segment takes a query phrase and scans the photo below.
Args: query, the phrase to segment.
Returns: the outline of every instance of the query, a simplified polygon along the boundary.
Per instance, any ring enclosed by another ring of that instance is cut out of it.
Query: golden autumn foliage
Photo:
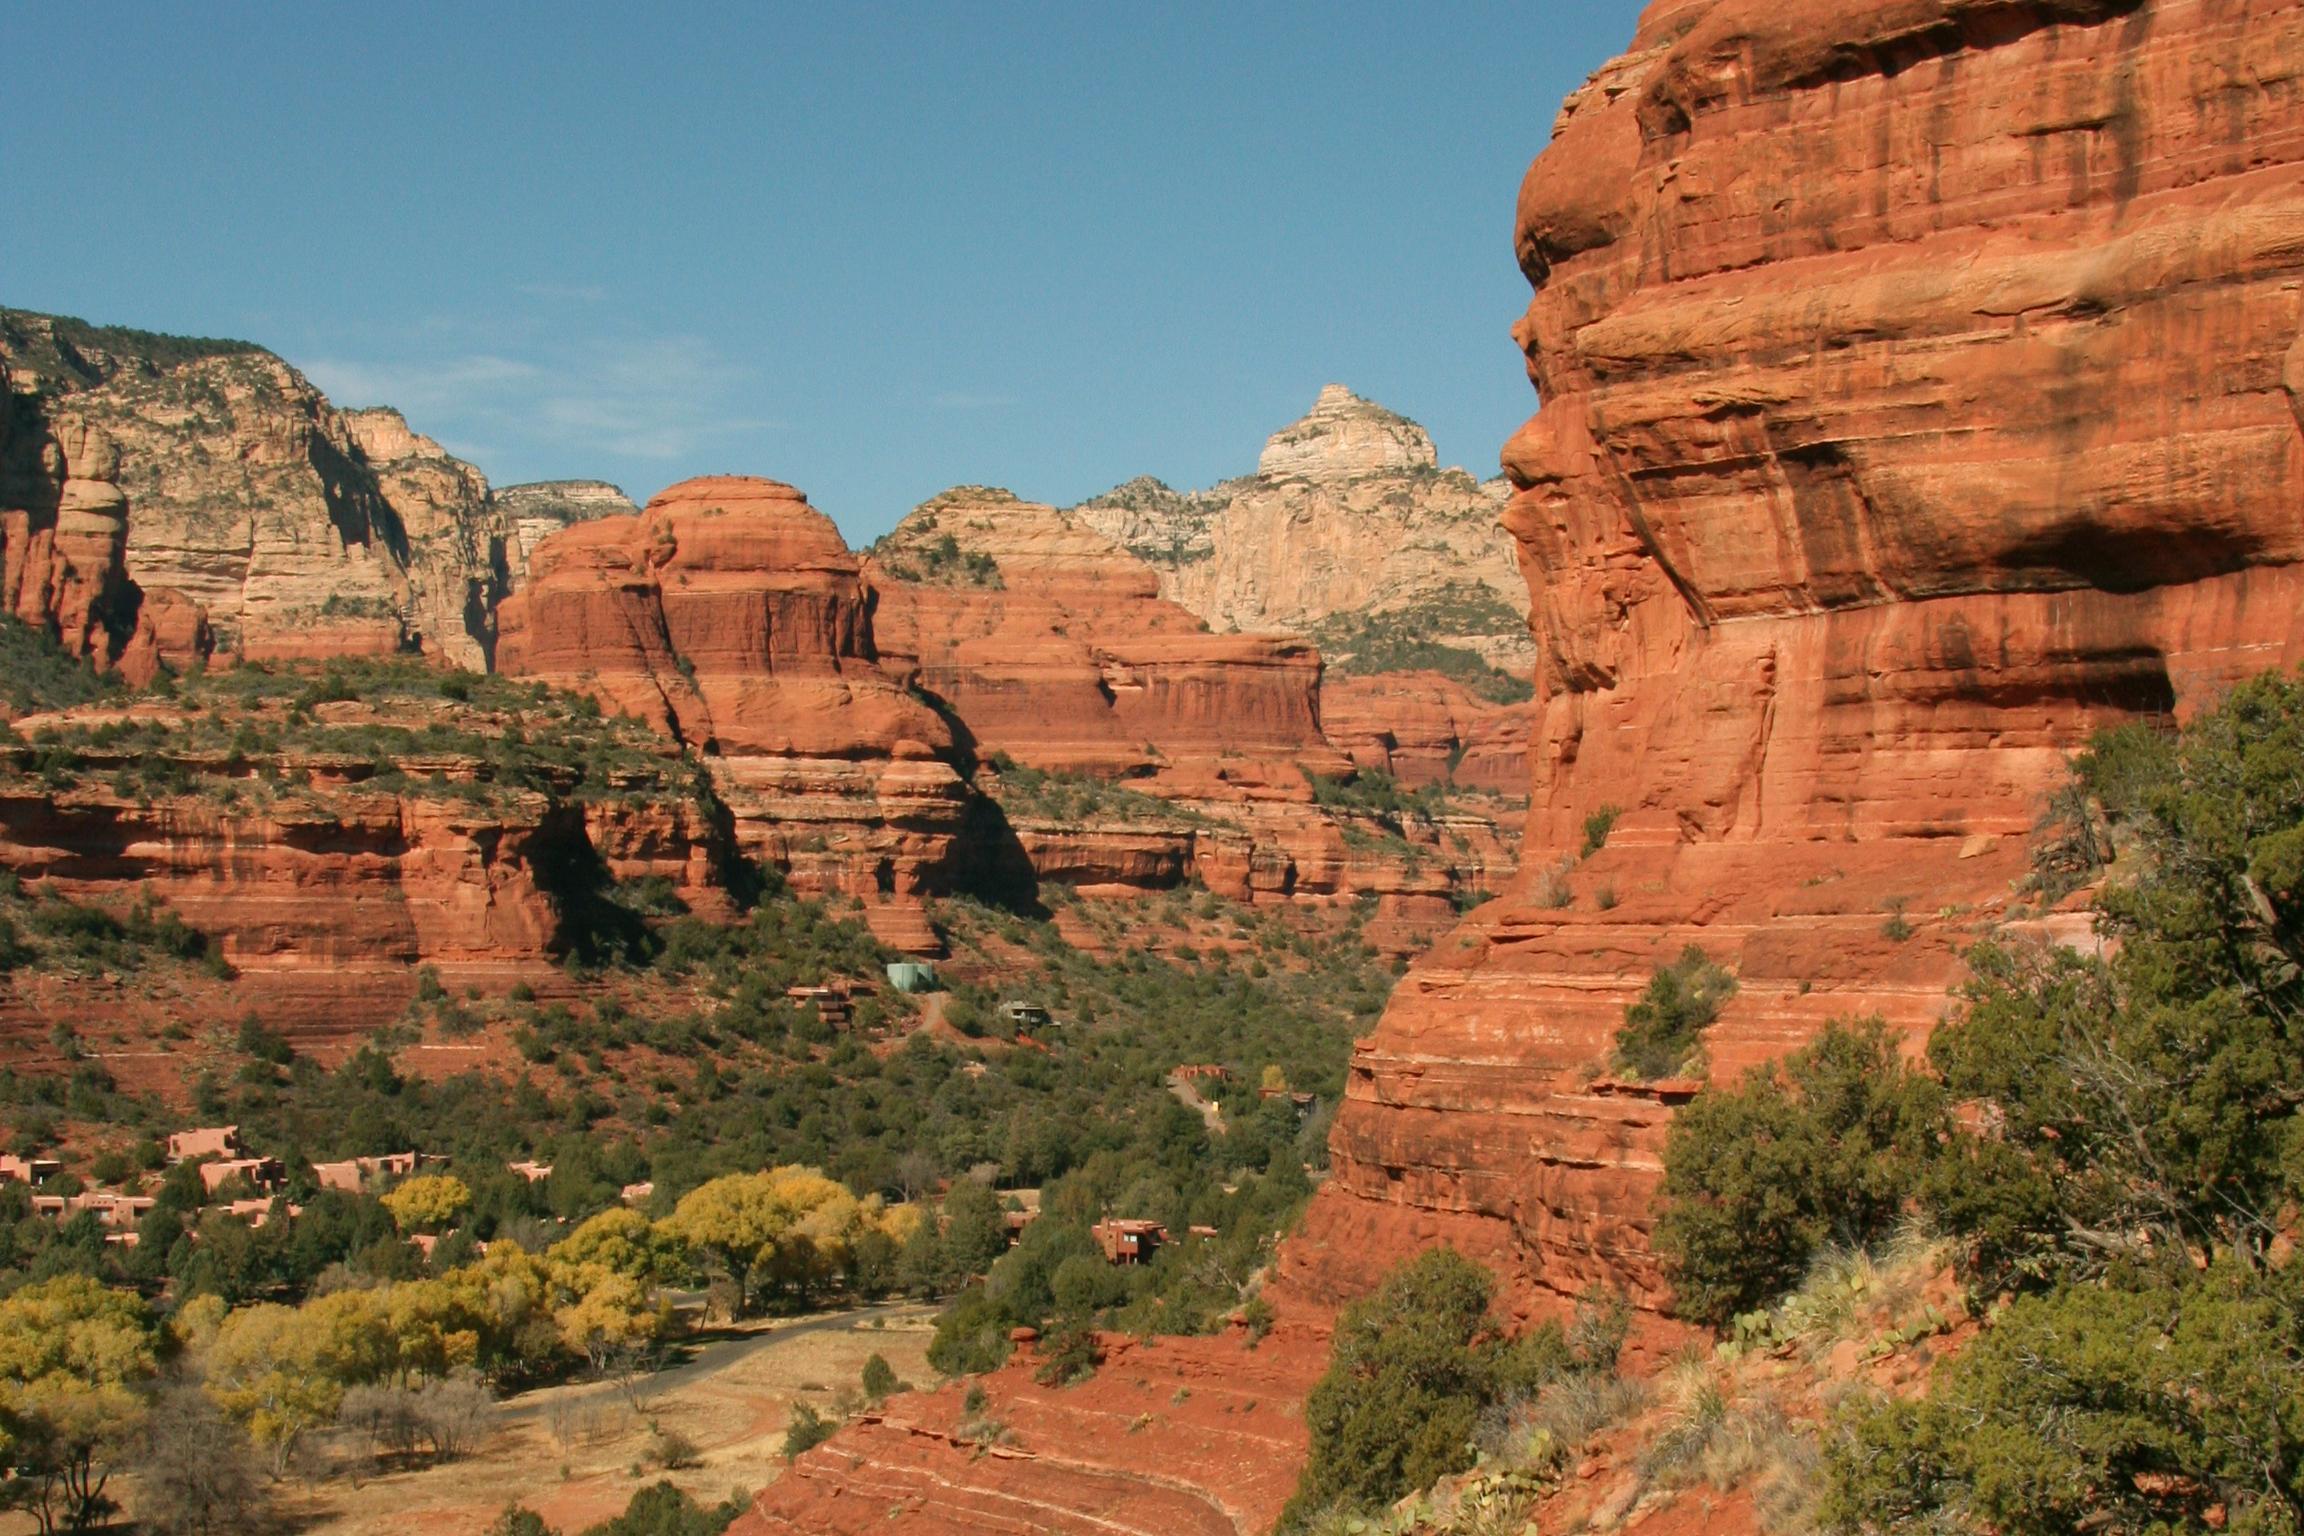
[[[29,1285],[0,1302],[0,1416],[13,1496],[36,1507],[45,1529],[61,1521],[78,1529],[110,1505],[103,1492],[113,1464],[135,1433],[145,1411],[141,1387],[158,1368],[154,1342],[141,1301],[84,1276],[68,1275]]]
[[[810,1168],[787,1164],[756,1174],[728,1174],[691,1190],[661,1225],[663,1231],[715,1259],[735,1287],[737,1315],[747,1312],[754,1276],[803,1298],[853,1271],[860,1244],[869,1238],[898,1245],[909,1227],[894,1221],[876,1196],[860,1201],[841,1184]]]
[[[472,1197],[467,1184],[452,1175],[418,1175],[408,1179],[380,1198],[402,1232],[436,1232],[449,1226],[470,1206]]]

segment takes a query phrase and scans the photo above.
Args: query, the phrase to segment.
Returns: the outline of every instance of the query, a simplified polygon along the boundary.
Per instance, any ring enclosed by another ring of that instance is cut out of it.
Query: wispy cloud
[[[488,444],[545,457],[601,452],[647,460],[677,460],[696,454],[719,437],[782,429],[790,424],[733,408],[754,371],[722,355],[710,341],[693,335],[621,333],[605,337],[554,330],[514,339],[475,334],[490,327],[467,327],[463,349],[374,357],[339,355],[308,360],[305,371],[340,405],[391,404],[444,441]]]
[[[1017,397],[1007,394],[956,390],[941,392],[932,397],[931,405],[939,411],[979,411],[1012,408],[1022,403]]]

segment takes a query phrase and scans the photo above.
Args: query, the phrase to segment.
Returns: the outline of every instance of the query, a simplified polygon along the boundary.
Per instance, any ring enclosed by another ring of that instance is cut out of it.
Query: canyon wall
[[[1128,894],[1195,878],[1217,894],[1249,903],[1375,904],[1370,940],[1397,953],[1418,949],[1450,921],[1464,896],[1498,888],[1510,870],[1516,805],[1473,796],[1442,817],[1378,816],[1337,801],[1331,782],[1391,761],[1342,751],[1323,719],[1330,688],[1320,652],[1292,634],[1211,633],[1203,620],[1159,595],[1155,571],[1072,513],[982,487],[961,487],[926,502],[877,545],[868,566],[882,663],[952,719],[967,748],[995,770],[981,779],[1033,874],[1093,894]],[[1119,791],[1038,793],[1041,772],[1095,779]],[[1421,740],[1455,725],[1445,710],[1423,716]]]
[[[1316,637],[1332,661],[1350,659],[1347,630],[1369,615],[1397,615],[1425,638],[1461,647],[1514,674],[1525,675],[1534,657],[1526,626],[1527,592],[1496,526],[1508,490],[1501,478],[1480,483],[1460,469],[1439,468],[1433,442],[1420,426],[1333,383],[1322,389],[1310,413],[1268,438],[1255,473],[1200,492],[1179,492],[1145,476],[1072,509],[1073,517],[1128,548],[1157,572],[1161,594],[1221,631],[1290,632]]]
[[[62,624],[66,645],[86,651],[84,609],[91,602],[122,652],[140,621],[154,630],[153,646],[179,664],[215,645],[253,659],[387,653],[420,648],[470,668],[488,664],[494,601],[502,586],[503,535],[483,478],[387,410],[340,412],[285,361],[249,344],[170,337],[0,309],[0,363],[8,370],[13,470],[0,478],[0,535],[5,535],[9,610],[37,625]],[[32,593],[43,586],[55,595],[44,609]]]
[[[1520,191],[1516,250],[1535,294],[1516,331],[1543,407],[1504,451],[1514,493],[1506,516],[1535,600],[1534,794],[1519,883],[1416,966],[1357,1055],[1332,1143],[1336,1172],[1285,1255],[1286,1287],[1315,1300],[1355,1294],[1404,1251],[1445,1238],[1500,1266],[1531,1308],[1601,1279],[1662,1299],[1646,1231],[1673,1088],[1616,1081],[1605,1063],[1623,1008],[1658,964],[1692,941],[1739,972],[1742,987],[1707,1040],[1716,1078],[1800,1044],[1829,1016],[1879,1013],[1921,1038],[1976,937],[2040,925],[2025,903],[2026,841],[2071,752],[2098,726],[2192,709],[2232,680],[2304,655],[2304,454],[2297,395],[2304,386],[2304,3],[1878,0],[1829,7],[1746,0],[1653,4],[1631,48],[1571,97]],[[1610,810],[1605,846],[1586,856],[1587,818]]]
[[[610,515],[575,524],[543,540],[528,566],[526,584],[498,609],[500,670],[583,692],[699,751],[737,822],[739,845],[788,870],[802,889],[840,892],[865,899],[876,929],[892,942],[927,948],[935,942],[917,903],[953,856],[967,790],[949,761],[954,740],[946,722],[877,665],[869,590],[835,525],[788,484],[730,475],[689,480],[660,493],[637,515]]]
[[[1286,1317],[1361,1295],[1406,1254],[1444,1240],[1496,1267],[1523,1315],[1553,1314],[1588,1284],[1619,1284],[1652,1307],[1668,1296],[1647,1244],[1664,1127],[1694,1084],[1629,1082],[1608,1068],[1615,1028],[1654,968],[1693,942],[1736,970],[1742,985],[1705,1041],[1711,1076],[1724,1080],[1806,1041],[1831,1016],[1882,1014],[1917,1044],[1947,1006],[1963,947],[1988,934],[2086,934],[2086,913],[2037,910],[2027,846],[2072,751],[2100,726],[2192,711],[2238,677],[2304,660],[2304,0],[1848,0],[1658,0],[1627,51],[1571,97],[1522,187],[1515,239],[1534,296],[1517,331],[1542,408],[1505,449],[1511,529],[1534,601],[1536,700],[1527,746],[1534,795],[1518,880],[1411,967],[1374,1033],[1356,1049],[1331,1145],[1333,1174],[1283,1248],[1272,1296]],[[1081,1486],[1066,1433],[1030,1438],[1000,1467],[997,1507],[964,1475],[943,1507],[922,1470],[941,1447],[881,1420],[841,1435],[764,1494],[747,1530],[855,1529],[872,1493],[894,1494],[875,1530],[1006,1530],[1022,1512],[1055,1528],[1126,1528],[1112,1485]],[[1135,1471],[1149,1490],[1221,1486],[1231,1469],[1218,1459]],[[1026,1389],[1000,1380],[990,1414]]]

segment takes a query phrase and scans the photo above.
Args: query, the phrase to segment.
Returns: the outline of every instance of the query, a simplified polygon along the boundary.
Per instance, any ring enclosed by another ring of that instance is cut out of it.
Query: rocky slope
[[[25,518],[23,536],[11,535],[8,562],[64,559],[52,586],[104,589],[111,628],[126,633],[149,601],[164,648],[180,659],[205,639],[249,658],[374,654],[421,647],[469,668],[487,664],[493,603],[502,582],[502,533],[484,479],[389,411],[339,412],[290,365],[250,344],[184,340],[13,310],[0,312],[0,361],[9,373],[18,469],[0,483],[0,509]],[[106,539],[122,547],[100,578],[84,569]],[[19,589],[11,610],[39,624],[50,621]],[[51,527],[58,554],[42,557],[33,542]]]
[[[560,480],[501,486],[494,489],[493,498],[509,539],[508,574],[512,586],[524,581],[529,563],[537,547],[549,535],[571,525],[606,516],[635,514],[640,510],[619,487],[598,481]]]
[[[1269,1529],[1292,1491],[1307,1436],[1298,1405],[1323,1366],[1324,1336],[1315,1328],[1291,1323],[1251,1351],[1239,1337],[1151,1339],[1109,1336],[1105,1365],[1087,1383],[1053,1389],[1033,1381],[1038,1362],[1028,1348],[987,1383],[1000,1406],[992,1426],[966,1410],[962,1387],[900,1395],[868,1413],[834,1442],[802,1456],[731,1529],[732,1536],[860,1536],[893,1528],[981,1536],[1026,1531],[1074,1536],[1230,1536]]]
[[[1657,963],[1693,940],[1741,973],[1742,987],[1708,1042],[1719,1075],[1798,1044],[1827,1015],[1880,1013],[1918,1033],[1943,1010],[1962,943],[2018,914],[2026,841],[2068,753],[2099,725],[2190,708],[2238,675],[2300,658],[2304,236],[2304,5],[1887,3],[1795,8],[1721,0],[1651,6],[1632,49],[1570,100],[1520,193],[1517,246],[1535,295],[1518,331],[1543,408],[1507,449],[1511,528],[1532,578],[1539,648],[1532,808],[1521,882],[1418,967],[1360,1052],[1333,1142],[1337,1171],[1288,1254],[1288,1284],[1314,1297],[1349,1295],[1399,1252],[1445,1237],[1502,1266],[1529,1304],[1602,1278],[1660,1297],[1645,1226],[1671,1094],[1610,1081],[1603,1064],[1623,1007]],[[1604,849],[1579,861],[1588,816],[1621,809]]]
[[[1605,1063],[1622,1011],[1658,964],[1692,941],[1738,971],[1742,985],[1706,1041],[1716,1078],[1805,1041],[1827,1016],[1880,1013],[1919,1036],[1945,1008],[1962,946],[1983,931],[2085,934],[2086,916],[2030,910],[2027,842],[2070,753],[2096,726],[2190,709],[2236,676],[2303,659],[2304,437],[2304,3],[1872,0],[1830,7],[1755,0],[1659,0],[1628,51],[1571,98],[1521,190],[1516,242],[1535,295],[1518,331],[1543,408],[1507,448],[1511,527],[1535,597],[1534,800],[1519,881],[1414,966],[1355,1062],[1331,1145],[1335,1173],[1281,1253],[1282,1306],[1344,1300],[1415,1249],[1445,1240],[1498,1267],[1523,1313],[1558,1313],[1565,1296],[1598,1281],[1664,1299],[1646,1239],[1663,1129],[1689,1086],[1619,1081]],[[825,1480],[869,1489],[895,1454],[871,1433],[834,1440],[811,1481],[767,1490],[764,1517],[825,1506]],[[1605,1518],[1633,1529],[1749,1528],[1760,1519],[1740,1494],[1719,1510],[1624,1503]],[[1052,1503],[1060,1484],[1012,1461],[1007,1471]],[[887,1529],[938,1529],[936,1517],[907,1505]]]
[[[1269,438],[1254,474],[1201,492],[1176,492],[1150,478],[1135,480],[1072,510],[1077,519],[1130,549],[1159,573],[1160,593],[1221,631],[1290,632],[1319,638],[1333,663],[1352,664],[1360,622],[1370,615],[1395,615],[1422,637],[1471,651],[1513,675],[1524,676],[1533,655],[1526,629],[1527,589],[1496,526],[1506,495],[1503,481],[1477,482],[1459,469],[1440,469],[1432,442],[1421,427],[1333,383],[1322,390],[1310,413]]]

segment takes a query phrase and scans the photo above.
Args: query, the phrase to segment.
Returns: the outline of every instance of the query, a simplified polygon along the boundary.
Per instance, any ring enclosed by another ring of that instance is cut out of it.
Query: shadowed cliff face
[[[1742,988],[1708,1041],[1715,1077],[1798,1045],[1828,1016],[1880,1012],[1920,1034],[1943,1010],[1960,948],[2018,914],[2025,840],[2070,751],[2099,725],[2194,707],[2235,678],[2299,657],[2304,458],[2295,405],[2304,234],[2304,4],[1875,1],[1827,6],[1723,0],[1651,6],[1632,48],[1570,99],[1520,192],[1516,248],[1535,294],[1516,330],[1543,408],[1504,450],[1514,493],[1506,515],[1534,596],[1538,697],[1530,747],[1534,797],[1519,884],[1417,967],[1360,1053],[1333,1145],[1338,1171],[1287,1257],[1288,1282],[1314,1298],[1350,1294],[1405,1250],[1445,1237],[1505,1268],[1529,1304],[1605,1277],[1661,1300],[1645,1234],[1667,1106],[1602,1071],[1623,1007],[1659,962],[1693,940],[1741,972]],[[1588,815],[1620,808],[1605,849],[1579,861]]]
[[[503,528],[484,478],[387,409],[341,412],[278,356],[245,343],[170,337],[0,309],[0,377],[14,429],[0,432],[0,538],[8,611],[137,677],[206,656],[213,644],[248,659],[305,659],[422,650],[468,668],[484,667],[493,641],[493,604],[507,584]]]

